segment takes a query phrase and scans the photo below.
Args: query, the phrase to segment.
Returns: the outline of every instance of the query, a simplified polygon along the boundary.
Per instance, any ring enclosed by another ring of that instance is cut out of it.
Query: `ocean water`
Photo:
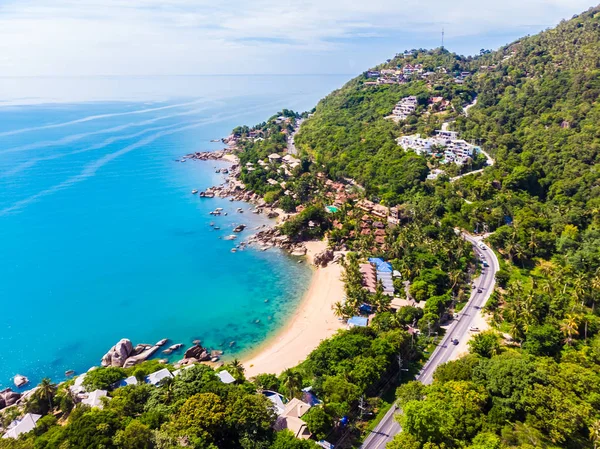
[[[280,251],[230,251],[236,242],[222,240],[237,223],[248,224],[244,237],[268,219],[249,213],[249,205],[220,199],[201,199],[190,192],[222,182],[223,177],[214,170],[227,164],[213,161],[174,162],[189,152],[221,149],[223,145],[209,141],[227,135],[235,125],[260,123],[283,107],[308,110],[323,96],[343,83],[345,76],[247,77],[242,76],[129,79],[12,79],[0,89],[0,227],[0,388],[12,385],[11,378],[18,373],[28,376],[33,386],[45,375],[59,381],[70,368],[80,373],[99,363],[101,356],[123,336],[135,343],[154,343],[163,337],[190,346],[193,339],[200,339],[206,347],[223,349],[229,358],[256,347],[286,322],[308,286],[312,270]],[[212,217],[207,212],[222,206],[229,216]],[[238,206],[246,209],[244,214],[235,213]],[[210,221],[222,228],[214,231]]]

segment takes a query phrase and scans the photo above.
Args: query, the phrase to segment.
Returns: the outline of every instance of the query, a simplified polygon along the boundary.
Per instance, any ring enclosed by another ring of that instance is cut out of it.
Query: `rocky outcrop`
[[[184,356],[184,360],[191,359],[195,359],[198,361],[208,361],[211,357],[209,352],[199,344],[193,346],[186,350]]]
[[[115,367],[122,367],[127,359],[134,353],[134,349],[130,340],[128,339],[121,339],[118,343],[109,350],[102,358],[101,365],[104,367],[112,366]]]
[[[21,398],[21,394],[13,391],[9,388],[0,391],[0,409],[14,405]]]
[[[155,346],[145,345],[139,345],[135,347],[137,348],[141,346],[145,348],[141,352],[135,351],[134,354],[126,359],[123,364],[123,367],[126,368],[133,366],[146,360],[156,353],[161,347],[156,345]]]
[[[205,161],[210,160],[220,160],[224,159],[226,155],[233,154],[233,149],[227,148],[229,149],[218,150],[220,151],[197,152],[188,154],[182,158],[184,160],[189,159],[193,159]]]
[[[329,262],[333,261],[334,257],[334,252],[331,250],[327,249],[315,255],[313,261],[315,266],[326,267]]]

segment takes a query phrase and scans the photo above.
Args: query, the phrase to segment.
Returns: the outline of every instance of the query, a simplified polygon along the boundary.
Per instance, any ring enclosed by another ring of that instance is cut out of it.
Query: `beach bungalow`
[[[219,372],[218,371],[217,375],[221,381],[225,384],[230,384],[235,382],[236,380],[228,371],[224,370]]]
[[[269,162],[273,163],[277,163],[281,160],[281,156],[279,155],[280,154],[274,153],[268,156]]]
[[[172,373],[166,368],[164,368],[160,370],[150,374],[145,378],[146,383],[156,386],[160,384],[163,379],[169,378],[173,378],[173,377]]]
[[[86,373],[83,374],[75,378],[74,384],[70,387],[69,387],[72,394],[76,395],[77,394],[85,392],[85,389],[82,384],[86,376]]]
[[[351,318],[347,321],[348,330],[349,329],[356,327],[367,327],[368,325],[368,317],[355,316]]]
[[[16,439],[22,434],[28,433],[33,430],[36,426],[37,421],[43,416],[36,414],[28,413],[22,417],[11,422],[11,424],[7,428],[7,432],[1,437],[5,439],[11,438]]]
[[[303,439],[309,439],[312,435],[308,430],[307,425],[301,418],[311,407],[310,405],[294,397],[290,402],[286,404],[284,411],[278,417],[274,427],[276,431],[289,430],[293,433],[296,438]]]
[[[82,400],[81,403],[89,406],[93,408],[97,408],[102,409],[104,404],[100,398],[107,397],[107,390],[96,390],[91,393],[89,393],[87,397]]]
[[[284,396],[274,391],[268,390],[262,390],[262,394],[270,400],[273,404],[273,409],[278,416],[284,413],[286,400]]]
[[[389,214],[389,208],[385,206],[379,204],[375,204],[372,210],[372,214],[380,218],[386,218]]]
[[[138,381],[136,377],[134,376],[129,376],[121,381],[121,386],[136,385],[138,384]]]
[[[138,381],[136,377],[134,376],[130,376],[126,378],[116,382],[110,386],[112,387],[110,388],[115,389],[120,387],[124,387],[130,385],[137,385]]]
[[[368,200],[362,200],[357,203],[357,207],[366,212],[371,212],[373,208],[374,204],[374,203]]]
[[[319,405],[322,403],[315,395],[312,391],[312,386],[311,386],[301,389],[302,393],[302,401],[308,404],[312,407]]]

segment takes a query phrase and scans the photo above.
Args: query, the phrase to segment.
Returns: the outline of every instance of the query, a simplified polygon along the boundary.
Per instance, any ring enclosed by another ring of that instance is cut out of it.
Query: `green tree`
[[[117,367],[99,367],[87,373],[82,384],[86,389],[88,391],[93,391],[98,389],[103,390],[108,389],[115,383],[126,377],[125,369]]]
[[[315,437],[318,440],[325,439],[333,427],[333,421],[332,417],[328,415],[322,407],[312,407],[309,411],[302,416],[302,420],[306,422],[309,430]]]
[[[301,390],[302,386],[302,377],[299,371],[292,369],[286,369],[280,376],[280,384],[285,393],[288,397],[292,398],[298,395]]]
[[[120,449],[150,449],[155,447],[153,443],[153,434],[150,428],[136,420],[132,420],[124,429],[117,431],[113,439],[115,446]]]
[[[469,347],[472,352],[479,355],[483,357],[489,358],[496,354],[500,351],[500,347],[499,338],[495,331],[487,331],[477,334],[475,334],[469,342]]]
[[[318,447],[313,441],[309,440],[302,440],[295,438],[292,432],[288,430],[284,430],[276,433],[274,440],[269,449],[318,449]]]
[[[49,378],[43,378],[41,382],[38,386],[36,392],[35,390],[35,395],[38,400],[46,405],[46,410],[52,410],[53,406],[53,400],[56,394],[57,390],[57,385],[53,383]]]

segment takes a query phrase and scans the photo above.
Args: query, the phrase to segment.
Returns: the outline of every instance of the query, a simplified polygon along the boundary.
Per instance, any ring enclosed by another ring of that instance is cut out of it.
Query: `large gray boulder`
[[[14,405],[21,397],[21,394],[13,391],[9,388],[0,391],[0,409]]]
[[[118,343],[109,350],[102,358],[101,365],[105,367],[111,366],[116,367],[122,367],[127,359],[134,353],[134,349],[132,344],[129,339],[121,339]]]
[[[186,350],[184,355],[184,359],[189,359],[193,358],[199,361],[206,361],[211,359],[210,355],[207,350],[200,345],[195,345]]]
[[[334,259],[334,254],[332,250],[327,249],[315,255],[313,261],[315,266],[325,267],[330,262]]]

